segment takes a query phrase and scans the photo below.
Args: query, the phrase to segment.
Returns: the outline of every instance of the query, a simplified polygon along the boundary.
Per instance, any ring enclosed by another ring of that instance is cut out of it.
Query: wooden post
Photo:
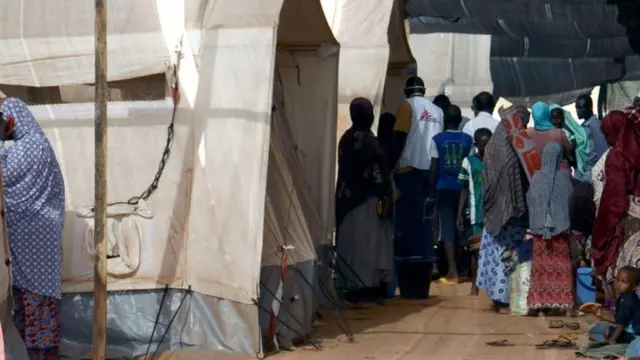
[[[92,360],[104,360],[106,353],[107,292],[107,271],[106,267],[107,255],[106,227],[107,201],[107,107],[108,96],[107,77],[107,0],[95,0],[95,176],[94,180],[95,212],[94,246],[95,251],[94,264],[94,308],[92,350]]]

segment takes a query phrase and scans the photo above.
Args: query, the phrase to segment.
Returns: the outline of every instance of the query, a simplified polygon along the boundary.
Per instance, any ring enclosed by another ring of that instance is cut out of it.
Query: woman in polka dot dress
[[[61,274],[62,248],[61,244],[65,204],[63,179],[59,165],[53,150],[46,136],[25,103],[15,98],[7,98],[0,106],[2,122],[0,128],[1,141],[0,154],[0,161],[4,179],[3,187],[5,200],[7,229],[12,259],[12,270],[15,302],[14,321],[29,351],[31,358],[57,358],[57,350],[60,339],[57,302],[61,297]],[[13,140],[13,147],[4,147],[5,140]]]

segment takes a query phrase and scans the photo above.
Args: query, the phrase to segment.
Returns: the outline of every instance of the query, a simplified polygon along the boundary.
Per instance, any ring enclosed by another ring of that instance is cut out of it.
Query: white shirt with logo
[[[421,170],[429,170],[431,165],[431,158],[430,147],[433,136],[443,131],[444,125],[444,115],[441,109],[427,99],[421,96],[414,96],[405,100],[410,104],[412,111],[412,116],[411,123],[404,148],[397,165],[399,167],[412,167]]]

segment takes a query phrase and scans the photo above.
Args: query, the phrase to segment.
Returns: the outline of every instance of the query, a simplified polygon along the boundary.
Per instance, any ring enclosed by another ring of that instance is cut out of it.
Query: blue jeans
[[[640,357],[640,337],[636,337],[629,345],[625,354],[627,360],[631,360],[631,359]]]
[[[616,328],[615,325],[604,321],[599,321],[588,331],[589,339],[593,341],[603,342],[607,340],[604,333],[608,330],[608,335],[613,334]],[[625,331],[617,341],[619,343],[629,343],[637,338],[633,335]]]
[[[394,255],[398,257],[410,257],[421,258],[427,261],[435,261],[435,252],[433,244],[433,237],[429,220],[425,216],[425,204],[427,197],[427,190],[425,187],[429,172],[415,169],[408,172],[394,174],[394,179],[398,193],[398,195],[395,206],[394,225]]]
[[[437,191],[438,195],[438,202],[437,200],[438,211],[440,218],[440,223],[441,239],[444,244],[459,244],[457,225],[457,214],[460,195],[459,191],[451,189],[442,189]]]

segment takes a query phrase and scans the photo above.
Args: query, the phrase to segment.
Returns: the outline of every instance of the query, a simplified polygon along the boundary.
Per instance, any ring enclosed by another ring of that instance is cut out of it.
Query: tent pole
[[[106,267],[107,255],[106,229],[107,199],[107,104],[108,98],[107,75],[107,0],[95,0],[95,162],[94,187],[95,205],[94,214],[95,218],[94,243],[95,254],[94,261],[94,310],[92,340],[92,360],[104,360],[106,353],[107,290],[107,271]]]

